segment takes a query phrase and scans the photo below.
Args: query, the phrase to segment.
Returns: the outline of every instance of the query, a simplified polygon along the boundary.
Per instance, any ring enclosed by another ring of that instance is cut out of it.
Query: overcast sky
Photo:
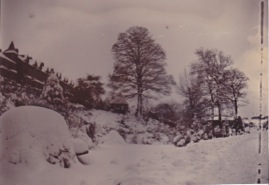
[[[177,81],[183,70],[188,68],[189,64],[197,60],[194,54],[195,50],[201,47],[222,50],[226,55],[230,55],[234,61],[234,65],[244,72],[249,78],[248,97],[249,105],[241,109],[240,114],[250,116],[259,114],[259,94],[260,73],[263,72],[263,89],[264,101],[263,108],[267,107],[267,87],[268,82],[267,71],[267,42],[265,46],[264,62],[261,66],[260,37],[260,0],[171,0],[167,1],[161,0],[109,0],[105,1],[95,0],[2,0],[1,11],[1,50],[6,49],[11,41],[14,41],[16,47],[20,50],[20,54],[28,54],[39,62],[44,62],[46,66],[53,67],[65,76],[74,81],[79,77],[84,77],[87,73],[102,76],[102,80],[106,83],[108,74],[113,72],[113,57],[111,53],[111,47],[116,42],[118,34],[125,31],[132,26],[144,26],[149,30],[156,42],[160,44],[166,52],[167,58],[167,70]],[[267,15],[264,25],[267,29]],[[268,41],[268,31],[264,30]],[[265,8],[267,14],[267,0]]]

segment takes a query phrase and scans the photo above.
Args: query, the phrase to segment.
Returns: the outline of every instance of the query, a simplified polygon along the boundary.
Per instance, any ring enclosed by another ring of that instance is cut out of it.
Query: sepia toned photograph
[[[229,184],[269,184],[268,105],[268,0],[102,0],[0,0],[0,185],[206,185]]]

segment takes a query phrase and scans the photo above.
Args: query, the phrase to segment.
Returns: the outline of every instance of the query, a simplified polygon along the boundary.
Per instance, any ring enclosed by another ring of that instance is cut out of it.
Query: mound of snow
[[[45,163],[59,164],[63,167],[68,167],[75,162],[75,154],[66,123],[63,117],[59,114],[51,110],[44,108],[32,106],[22,106],[10,110],[4,113],[0,118],[0,136],[1,140],[0,147],[0,161],[3,162],[15,164],[22,164],[31,168],[41,166]]]
[[[168,144],[170,140],[168,136],[162,133],[159,133],[155,135],[156,139],[155,138],[154,144]]]
[[[94,162],[93,161],[93,160],[89,152],[88,154],[82,155],[77,156],[78,159],[81,164],[88,165]]]
[[[109,133],[101,138],[101,143],[108,144],[125,144],[125,142],[121,135],[116,131],[115,130],[111,130]]]
[[[189,143],[191,142],[191,137],[189,135],[185,135],[180,133],[178,135],[174,137],[173,142],[174,145],[180,147],[185,146]]]
[[[84,142],[87,146],[88,149],[90,149],[94,147],[96,145],[92,142],[94,141],[86,134],[86,128],[85,130],[83,126],[80,131],[79,129],[78,131],[78,128],[73,128],[69,129],[69,131],[73,138],[77,138],[74,140],[78,139],[84,141]]]
[[[78,138],[72,138],[72,141],[75,153],[78,155],[79,155],[87,154],[88,152],[88,148],[89,150],[87,143],[84,141]]]
[[[154,140],[153,138],[153,134],[152,133],[144,132],[146,133],[141,133],[136,135],[134,139],[135,143],[138,144],[153,144]]]

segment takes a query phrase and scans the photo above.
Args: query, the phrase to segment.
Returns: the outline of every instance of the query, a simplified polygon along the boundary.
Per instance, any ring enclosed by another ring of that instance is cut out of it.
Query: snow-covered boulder
[[[176,144],[176,146],[181,147],[187,145],[185,144],[186,142],[185,138],[181,138]]]
[[[210,139],[209,138],[207,133],[204,133],[201,137],[201,139],[206,140]]]
[[[69,131],[72,137],[83,141],[87,146],[88,149],[90,149],[94,147],[96,145],[93,142],[93,141],[87,134],[85,130],[81,130],[77,128],[73,128],[69,129]]]
[[[217,125],[214,129],[214,136],[217,137],[222,137],[222,131],[220,127],[218,126]]]
[[[200,140],[201,139],[199,134],[196,133],[192,135],[192,141],[195,143],[199,142]]]
[[[174,137],[173,142],[174,145],[180,147],[185,146],[189,143],[191,142],[191,137],[189,135],[179,134],[178,135]]]
[[[173,143],[175,144],[179,142],[179,140],[183,139],[184,137],[184,135],[183,134],[179,134],[173,138]]]
[[[22,106],[10,110],[4,113],[0,118],[0,161],[15,164],[24,164],[30,168],[44,164],[45,161],[53,164],[58,164],[63,167],[69,167],[76,161],[75,154],[66,123],[63,117],[59,114],[51,110],[44,108],[32,106]]]
[[[93,161],[93,159],[91,158],[93,158],[89,152],[88,154],[82,155],[77,156],[78,159],[81,164],[88,165],[92,163]]]
[[[205,132],[205,131],[201,129],[202,130],[199,130],[197,134],[200,136],[202,136]]]
[[[144,132],[146,133],[140,133],[135,135],[134,140],[135,143],[138,144],[153,144],[154,142],[153,134],[148,132]]]
[[[78,138],[73,138],[71,139],[73,144],[74,150],[76,154],[77,155],[81,155],[89,153],[88,152],[88,148],[89,150],[87,143],[84,141]]]
[[[149,134],[145,133],[147,134],[143,137],[143,144],[149,144],[150,145],[154,143],[154,141],[153,134]]]
[[[109,133],[101,138],[100,142],[104,144],[125,144],[125,142],[123,138],[117,131],[113,130],[112,129]]]
[[[154,136],[158,138],[156,138],[157,142],[156,140],[155,143],[168,144],[170,140],[168,136],[162,133],[159,133]]]

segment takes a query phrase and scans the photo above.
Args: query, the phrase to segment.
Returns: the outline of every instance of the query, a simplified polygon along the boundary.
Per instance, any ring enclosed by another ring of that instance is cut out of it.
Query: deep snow
[[[110,131],[108,135],[100,139],[99,145],[91,149],[88,154],[80,156],[80,160],[87,166],[76,162],[70,169],[61,168],[60,166],[50,164],[45,161],[35,161],[39,164],[39,168],[29,168],[28,163],[19,163],[15,164],[6,162],[4,157],[1,158],[0,165],[0,184],[11,185],[57,185],[61,184],[68,185],[165,185],[210,184],[221,184],[232,183],[237,184],[246,183],[251,184],[257,182],[257,178],[261,177],[261,183],[268,183],[268,131],[262,131],[262,153],[258,155],[258,144],[259,132],[254,127],[249,134],[215,139],[206,141],[202,140],[198,143],[191,143],[185,147],[176,147],[173,145],[165,145],[160,143],[156,143],[152,145],[132,144],[124,143],[120,137],[114,131]],[[116,117],[111,115],[110,119],[106,119],[101,111],[94,113],[94,115],[100,115],[93,120],[100,119],[104,126],[114,123],[113,127],[117,127],[119,119],[112,121]],[[50,138],[52,130],[43,130],[42,137],[46,135]],[[79,143],[76,149],[80,152],[87,147]],[[15,140],[23,146],[28,146],[29,142]],[[3,142],[3,137],[5,131],[2,127],[0,134]],[[1,151],[5,151],[5,145],[0,142]],[[47,118],[52,119],[45,114],[41,121]],[[257,175],[259,167],[261,170],[261,176]],[[34,153],[30,156],[37,154],[40,158],[40,153]],[[54,124],[52,120],[49,125]],[[63,140],[69,140],[68,137]]]
[[[29,171],[43,171],[44,165],[51,164],[49,165],[55,164],[63,167],[70,166],[71,164],[76,162],[75,153],[70,139],[70,135],[64,118],[59,114],[51,110],[45,108],[30,106],[25,106],[21,107],[15,108],[4,113],[0,118],[0,172],[2,184],[8,184],[4,181],[14,181],[18,183],[16,178]],[[7,178],[12,175],[12,178]],[[15,171],[19,170],[19,173]]]

